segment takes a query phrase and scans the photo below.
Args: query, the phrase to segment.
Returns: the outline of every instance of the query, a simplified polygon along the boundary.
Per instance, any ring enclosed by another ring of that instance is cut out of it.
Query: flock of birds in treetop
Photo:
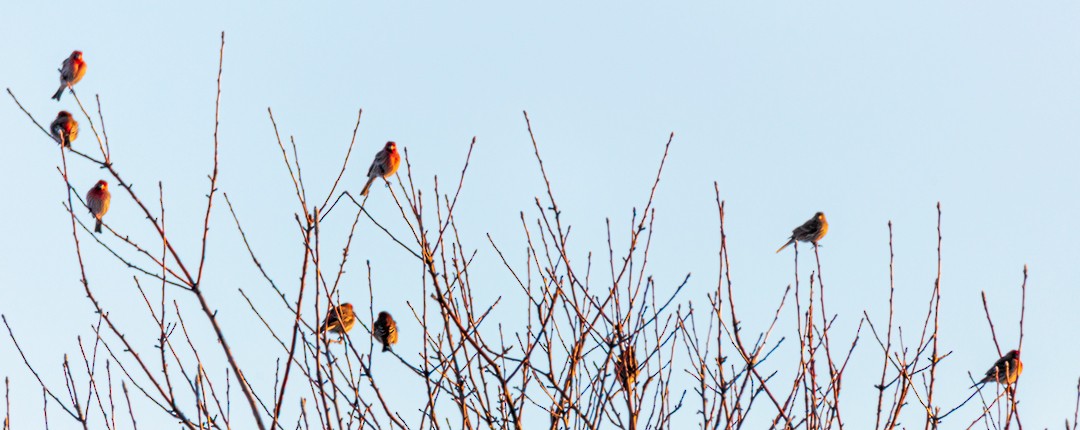
[[[374,181],[380,177],[386,180],[396,172],[400,164],[400,158],[395,142],[390,141],[376,154],[367,174],[368,179],[361,192],[361,196],[367,196]],[[1019,350],[1012,350],[1002,357],[985,373],[985,377],[974,385],[992,382],[1008,385],[1014,383],[1023,369]],[[778,253],[795,242],[808,242],[816,246],[828,231],[828,223],[823,212],[817,212],[812,218],[794,229],[788,241],[776,251]],[[333,332],[342,337],[355,325],[356,315],[350,302],[331,308],[319,329],[319,333]],[[63,63],[59,70],[61,85],[52,98],[59,101],[65,89],[70,88],[80,81],[86,73],[86,64],[81,51],[74,51]],[[108,210],[111,197],[106,180],[99,180],[87,194],[87,205],[96,222],[95,233],[102,233],[102,218]],[[78,135],[78,123],[68,111],[60,111],[50,126],[51,133],[58,143],[69,149]],[[373,337],[383,345],[383,352],[389,351],[398,338],[396,323],[388,312],[379,313],[372,330]]]

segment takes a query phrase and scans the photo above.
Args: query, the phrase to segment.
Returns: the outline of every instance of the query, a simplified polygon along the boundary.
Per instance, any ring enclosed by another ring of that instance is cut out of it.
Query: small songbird
[[[93,188],[91,188],[86,197],[87,204],[91,213],[96,218],[95,233],[102,233],[102,218],[108,211],[110,204],[111,196],[109,191],[107,182],[103,180],[99,180]]]
[[[81,51],[75,50],[68,58],[64,60],[60,69],[60,75],[61,85],[52,98],[58,101],[60,100],[64,90],[76,84],[82,79],[86,72],[86,64],[83,59],[83,55]]]
[[[1020,359],[1020,352],[1017,350],[1012,350],[996,361],[994,365],[985,373],[985,377],[973,386],[974,387],[987,382],[996,382],[1000,384],[1007,385],[1015,383],[1023,369],[1023,365]]]
[[[792,231],[792,234],[788,241],[775,252],[778,253],[790,245],[797,241],[810,242],[816,246],[818,242],[825,236],[828,230],[828,223],[823,212],[817,212],[813,217]]]
[[[615,371],[617,379],[624,391],[629,392],[634,385],[640,369],[635,354],[635,349],[633,345],[623,347],[615,362]]]
[[[400,156],[396,149],[396,142],[390,141],[386,143],[385,147],[376,154],[367,174],[368,180],[360,194],[366,197],[373,182],[379,177],[388,178],[396,172],[400,164]]]
[[[355,325],[356,319],[352,304],[348,303],[344,303],[331,309],[320,327],[319,332],[324,333],[328,331],[332,331],[338,334],[342,337]]]
[[[55,119],[50,126],[50,130],[53,137],[57,139],[60,144],[70,149],[72,141],[76,139],[78,135],[78,123],[68,111],[60,111]]]
[[[398,335],[396,323],[388,312],[382,311],[379,315],[373,326],[373,335],[376,340],[383,345],[382,352],[391,351],[391,345],[396,344],[398,339]]]

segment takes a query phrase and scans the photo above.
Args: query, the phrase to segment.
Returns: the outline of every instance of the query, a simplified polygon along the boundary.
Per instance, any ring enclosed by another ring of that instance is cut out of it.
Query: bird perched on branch
[[[635,349],[632,344],[622,348],[622,349],[615,362],[615,371],[617,379],[623,390],[629,393],[634,384],[639,373],[639,367],[635,353]]]
[[[385,144],[385,147],[376,154],[367,174],[368,180],[360,194],[365,197],[368,193],[370,188],[375,180],[380,177],[384,178],[388,178],[396,172],[400,164],[400,156],[397,151],[395,142],[390,141]]]
[[[792,231],[792,234],[788,241],[775,252],[778,253],[790,245],[797,241],[810,242],[816,246],[818,242],[824,237],[828,230],[828,224],[823,212],[817,212],[813,217]]]
[[[93,188],[87,193],[86,200],[90,213],[96,218],[95,233],[102,233],[102,218],[108,211],[110,204],[111,196],[109,191],[107,182],[103,180],[99,180]]]
[[[372,334],[377,341],[383,345],[382,352],[391,351],[391,345],[396,344],[398,339],[398,335],[396,323],[388,312],[382,311],[379,315],[373,326]]]
[[[64,90],[76,84],[82,79],[86,72],[87,65],[83,59],[83,55],[81,51],[75,50],[68,58],[64,60],[60,69],[59,68],[61,85],[52,98],[58,101],[60,100]]]
[[[332,331],[336,333],[341,337],[355,325],[356,319],[353,307],[350,303],[344,303],[339,306],[334,307],[330,309],[319,330],[320,334],[328,331]]]
[[[996,361],[992,368],[986,371],[984,378],[971,387],[974,387],[989,382],[996,382],[1000,384],[1007,385],[1015,383],[1023,369],[1023,365],[1020,359],[1020,352],[1017,350],[1012,350]]]
[[[51,123],[50,128],[52,136],[58,140],[61,145],[70,148],[72,141],[76,139],[78,135],[78,125],[77,121],[73,119],[72,115],[66,111],[60,111],[55,120]]]

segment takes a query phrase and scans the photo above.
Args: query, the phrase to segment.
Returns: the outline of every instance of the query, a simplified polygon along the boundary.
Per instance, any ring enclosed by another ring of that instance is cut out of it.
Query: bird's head
[[[1006,354],[1006,357],[1010,359],[1019,358],[1020,356],[1020,351],[1018,350],[1012,350]]]
[[[71,56],[73,59],[82,60],[83,56],[83,55],[82,51],[76,50],[71,54]]]
[[[396,143],[393,141],[388,141],[385,146],[385,150],[392,152],[396,151]]]
[[[392,318],[389,313],[385,311],[381,311],[378,315],[378,320],[386,322],[386,321],[390,321],[393,319]]]
[[[108,185],[106,181],[104,180],[99,180],[95,186],[95,189],[100,190],[106,190],[108,189]]]
[[[825,221],[825,216],[823,212],[817,212],[815,215],[815,219],[819,220],[820,221]]]
[[[72,116],[72,114],[70,112],[61,110],[58,114],[58,117],[62,117],[71,118]]]
[[[353,305],[350,303],[345,303],[341,304],[341,307],[350,311],[354,310],[353,309]]]

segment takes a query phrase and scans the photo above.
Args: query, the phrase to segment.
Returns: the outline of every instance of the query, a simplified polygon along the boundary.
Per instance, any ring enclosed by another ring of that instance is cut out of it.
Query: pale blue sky
[[[417,5],[393,3],[223,5],[203,1],[129,5],[13,1],[0,16],[0,86],[11,89],[37,118],[47,124],[59,109],[75,110],[70,94],[54,103],[58,64],[74,49],[84,50],[89,72],[77,88],[85,103],[100,93],[115,164],[148,199],[164,180],[169,228],[180,252],[195,255],[209,167],[219,32],[226,31],[220,188],[229,193],[272,277],[286,286],[299,274],[300,250],[292,219],[297,207],[265,110],[272,106],[283,134],[296,136],[309,191],[327,192],[350,136],[358,107],[365,110],[347,188],[358,190],[371,155],[388,139],[408,148],[417,178],[429,187],[433,173],[454,178],[473,135],[478,143],[457,219],[484,268],[483,298],[518,294],[483,234],[521,251],[520,210],[534,217],[533,198],[543,192],[521,111],[528,110],[565,216],[573,224],[579,252],[604,250],[604,218],[626,226],[633,206],[642,206],[669,131],[676,135],[656,204],[658,218],[650,263],[661,288],[673,288],[687,272],[694,273],[683,298],[703,306],[705,293],[715,287],[717,238],[713,180],[727,201],[732,270],[748,331],[764,329],[781,292],[791,280],[791,254],[773,255],[793,227],[821,209],[833,225],[822,249],[831,310],[840,313],[835,333],[849,340],[864,308],[877,318],[884,314],[888,283],[887,220],[895,222],[898,312],[912,332],[921,319],[935,273],[935,202],[944,208],[943,346],[955,352],[942,365],[939,398],[950,404],[966,398],[967,372],[983,372],[996,358],[978,296],[987,290],[1002,342],[1015,345],[1021,268],[1030,265],[1023,407],[1024,424],[1042,429],[1072,416],[1080,359],[1077,337],[1078,185],[1080,86],[1080,4],[1073,2],[692,2],[546,2],[539,4],[492,2]],[[55,149],[4,94],[0,107],[0,139],[8,158],[1,176],[16,207],[2,213],[7,236],[0,252],[0,307],[49,383],[61,391],[60,364],[64,353],[77,354],[76,336],[90,337],[95,318],[78,280]],[[236,348],[270,386],[273,363],[264,363],[260,351],[276,352],[235,289],[244,287],[268,308],[276,305],[251,265],[221,200],[215,209],[207,287],[228,332]],[[372,260],[377,300],[405,316],[404,301],[422,301],[413,260],[364,223],[347,277],[355,303],[366,302],[363,260]],[[136,328],[149,322],[130,278],[104,251],[85,242],[93,288],[149,355],[156,334]],[[845,384],[846,424],[862,429],[871,422],[880,349],[864,336]],[[12,379],[13,404],[24,427],[40,419],[40,392],[5,335],[0,342],[0,370]],[[130,199],[115,198],[108,220],[146,238],[150,233]],[[71,173],[79,189],[88,189],[101,173],[96,167],[74,162]],[[371,211],[395,217],[384,190],[377,188]],[[419,340],[415,321],[402,323],[403,344]],[[93,137],[85,123],[76,147],[89,148]],[[75,424],[50,412],[55,429]],[[966,424],[975,413],[972,405],[955,416]],[[156,412],[139,424],[172,422]],[[389,394],[411,400],[407,383]],[[686,405],[679,419],[693,422],[694,407]],[[349,220],[340,217],[327,226],[340,232]]]

